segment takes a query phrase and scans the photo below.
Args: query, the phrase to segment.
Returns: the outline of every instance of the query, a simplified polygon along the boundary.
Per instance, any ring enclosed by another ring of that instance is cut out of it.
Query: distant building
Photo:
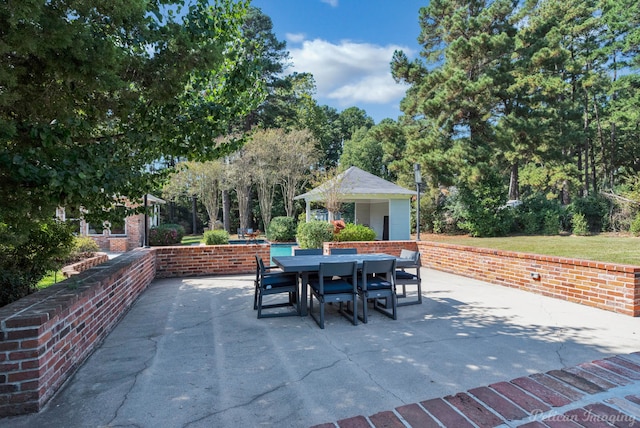
[[[126,208],[135,208],[137,205],[127,202],[123,205],[117,205],[114,209],[123,211],[122,220],[117,222],[96,224],[85,221],[80,212],[75,213],[69,212],[63,208],[59,208],[56,213],[58,218],[62,220],[77,220],[78,227],[77,232],[79,236],[87,236],[94,240],[103,251],[114,252],[125,252],[144,245],[144,226],[145,214],[137,214],[125,217],[124,212]],[[147,218],[149,227],[155,226],[159,225],[159,208],[165,201],[152,195],[147,195],[147,203],[152,208],[152,212]]]
[[[311,210],[311,203],[324,203],[327,193],[335,192],[342,203],[355,203],[355,223],[366,225],[376,231],[376,240],[410,240],[411,220],[410,216],[411,206],[411,198],[416,196],[416,191],[409,190],[355,167],[351,167],[339,175],[304,194],[297,196],[293,199],[303,199],[306,203],[306,217],[307,221],[315,219],[328,219],[328,212],[324,210]]]

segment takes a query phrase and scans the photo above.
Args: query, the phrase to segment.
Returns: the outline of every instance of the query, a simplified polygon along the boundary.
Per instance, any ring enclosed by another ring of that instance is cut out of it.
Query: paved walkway
[[[583,426],[605,426],[605,416],[617,426],[633,426],[640,417],[640,319],[600,310],[439,272],[423,269],[425,303],[400,308],[397,322],[373,311],[368,324],[353,325],[330,309],[324,331],[310,318],[293,317],[258,320],[252,308],[253,278],[248,276],[172,279],[155,281],[103,343],[40,413],[0,420],[0,427],[240,427],[381,426],[394,427],[539,426],[574,427],[581,416]]]

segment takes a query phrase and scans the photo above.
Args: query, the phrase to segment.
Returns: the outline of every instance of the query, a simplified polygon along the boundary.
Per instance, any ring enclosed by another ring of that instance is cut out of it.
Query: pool
[[[298,244],[292,243],[271,243],[270,255],[271,259],[276,256],[292,256],[292,248]],[[271,265],[274,262],[271,260]]]
[[[229,244],[233,245],[254,244],[264,244],[268,242],[264,239],[248,240],[250,239],[229,239]]]

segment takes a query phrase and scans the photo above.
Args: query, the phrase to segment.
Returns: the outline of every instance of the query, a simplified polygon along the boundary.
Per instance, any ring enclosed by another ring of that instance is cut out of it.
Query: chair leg
[[[262,314],[262,301],[263,297],[261,292],[259,292],[258,297],[257,317],[257,319],[261,318]]]
[[[258,284],[255,280],[254,283],[254,310],[257,310],[258,308],[258,295],[259,291],[258,288]]]
[[[367,303],[368,299],[366,294],[362,294],[361,297],[363,308],[362,322],[366,324],[367,322],[368,324],[368,310]]]
[[[323,300],[319,300],[320,312],[320,328],[323,329],[324,329],[325,309],[325,305],[324,298],[321,299]]]
[[[392,318],[393,320],[397,320],[397,297],[395,293],[391,295],[392,307],[392,312],[393,316]]]
[[[354,301],[353,308],[353,325],[356,326],[357,326],[358,322],[357,309],[357,305],[358,295],[356,292],[353,296],[353,303]]]

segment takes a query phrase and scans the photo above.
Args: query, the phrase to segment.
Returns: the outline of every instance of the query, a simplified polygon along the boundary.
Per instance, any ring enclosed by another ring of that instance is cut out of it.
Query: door
[[[388,215],[383,217],[383,235],[382,239],[386,241],[387,240],[389,240],[389,217]]]

